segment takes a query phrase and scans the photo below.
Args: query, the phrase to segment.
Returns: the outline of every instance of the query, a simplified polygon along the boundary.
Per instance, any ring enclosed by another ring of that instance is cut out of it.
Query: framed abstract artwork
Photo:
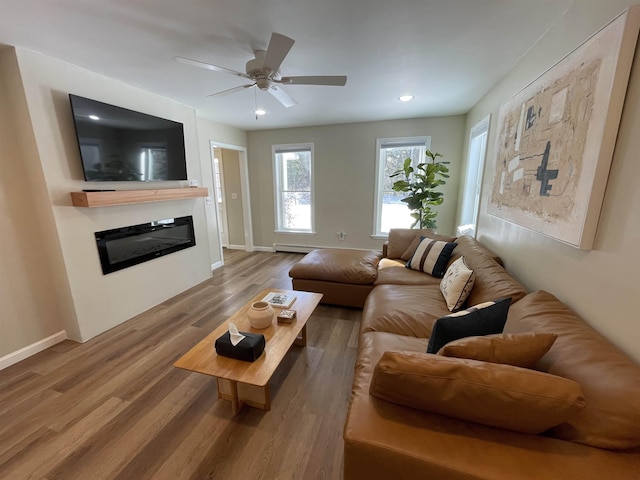
[[[543,234],[580,249],[592,248],[604,195],[640,25],[640,7],[635,6],[628,9],[501,106],[497,125],[495,174],[488,206],[489,214]]]

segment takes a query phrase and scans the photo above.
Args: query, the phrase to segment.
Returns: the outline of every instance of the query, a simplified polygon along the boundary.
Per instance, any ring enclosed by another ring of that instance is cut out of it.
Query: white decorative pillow
[[[455,311],[462,307],[463,303],[471,292],[474,284],[475,278],[474,272],[466,264],[462,256],[450,265],[440,283],[440,289],[444,297],[450,311]]]
[[[445,273],[447,264],[452,253],[457,244],[455,243],[434,240],[426,237],[422,237],[411,257],[408,261],[406,267],[415,270],[424,272],[435,277],[441,278]]]

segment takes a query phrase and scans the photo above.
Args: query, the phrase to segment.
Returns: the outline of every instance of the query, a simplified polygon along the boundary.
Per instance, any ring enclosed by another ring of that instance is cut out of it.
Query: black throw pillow
[[[427,353],[436,353],[446,344],[452,341],[471,336],[479,336],[502,333],[506,320],[511,301],[511,297],[490,302],[486,302],[451,314],[440,318],[435,323],[428,344]]]

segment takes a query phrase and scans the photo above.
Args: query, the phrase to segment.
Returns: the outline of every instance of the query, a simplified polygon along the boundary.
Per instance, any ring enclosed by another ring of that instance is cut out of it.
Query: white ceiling
[[[201,116],[247,130],[458,114],[467,112],[492,86],[496,84],[559,18],[574,0],[72,0],[0,0],[0,43],[26,47],[196,108]],[[256,121],[254,88],[224,97],[208,99],[206,95],[246,83],[243,79],[174,62],[173,56],[183,56],[244,72],[245,62],[253,57],[253,50],[265,49],[274,30],[297,40],[281,67],[282,75],[348,75],[346,87],[289,85],[284,88],[299,104],[286,109],[267,93],[257,90],[257,103],[268,111]],[[400,103],[396,97],[407,92],[416,96],[410,103]]]

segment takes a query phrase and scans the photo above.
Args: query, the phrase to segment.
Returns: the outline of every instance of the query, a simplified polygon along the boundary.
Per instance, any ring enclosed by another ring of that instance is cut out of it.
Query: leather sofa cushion
[[[487,480],[636,478],[640,461],[640,451],[623,453],[594,448],[541,435],[533,435],[490,427],[399,405],[385,401],[369,394],[371,377],[375,366],[384,353],[389,350],[425,352],[427,338],[412,338],[391,333],[369,332],[360,336],[358,357],[355,368],[352,393],[344,430],[344,478],[350,480],[393,479],[414,480],[434,479],[441,480]]]
[[[496,255],[477,241],[469,236],[461,236],[456,239],[457,246],[452,253],[450,264],[459,258],[463,256],[468,267],[474,271],[475,280],[473,288],[466,301],[464,306],[471,306],[501,298],[511,298],[513,303],[524,297],[527,293],[524,287],[516,280],[507,273]]]
[[[293,278],[328,281],[333,282],[364,285],[373,284],[377,276],[377,267],[381,257],[381,252],[373,250],[331,249],[319,249],[311,252],[306,255],[290,269],[289,276]]]
[[[569,308],[548,292],[538,290],[511,306],[504,333],[516,333],[526,331],[544,332],[557,334],[558,338],[549,351],[536,365],[536,369],[574,380],[581,385],[587,402],[586,407],[571,420],[550,430],[550,434],[558,438],[602,448],[625,449],[640,446],[640,367],[581,319]]]
[[[437,234],[428,229],[390,229],[386,251],[386,256],[391,259],[400,259],[407,261],[417,246],[421,236],[427,237],[436,240],[447,242],[455,241],[455,237],[446,236]]]
[[[487,257],[481,258],[468,256],[465,252],[464,257],[468,266],[474,273],[475,279],[473,288],[466,300],[465,306],[471,306],[501,298],[511,298],[513,304],[524,297],[527,293],[524,287],[516,280],[507,273],[501,265],[491,258]]]
[[[402,285],[439,285],[441,280],[430,275],[407,268],[404,261],[394,260],[386,258],[382,258],[378,266],[378,275],[374,285],[383,285],[387,284]]]
[[[532,368],[551,347],[558,335],[547,333],[525,332],[517,334],[498,334],[468,337],[450,342],[443,346],[437,353],[442,356],[471,359],[495,363],[506,364],[526,368]]]
[[[456,237],[457,248],[452,253],[452,262],[463,255],[472,256],[477,256],[489,258],[495,260],[499,265],[503,265],[502,259],[495,253],[472,237],[467,235]]]
[[[466,359],[452,358],[424,353],[386,351],[375,367],[370,387],[371,394],[388,401],[406,406],[499,428],[528,433],[540,433],[570,418],[584,407],[585,402],[579,384],[571,380],[537,371],[511,366]]]
[[[294,290],[321,293],[323,296],[320,303],[361,308],[363,307],[367,297],[373,288],[373,285],[364,285],[340,283],[320,280],[293,278],[292,283]]]
[[[506,272],[500,263],[496,261],[497,256],[474,239],[466,236],[456,238],[457,245],[453,252],[449,265],[462,256],[470,269],[474,271],[474,285],[463,306],[471,306],[501,298],[511,298],[513,303],[524,297],[527,293],[524,287]],[[383,268],[379,268],[378,277],[374,285],[439,285],[441,280],[422,273],[400,268],[400,262],[393,263],[389,260],[383,259]],[[396,237],[404,238],[411,232],[417,230],[391,229],[389,236],[390,240]],[[445,299],[440,295],[443,305]]]
[[[450,313],[443,298],[438,285],[379,285],[374,288],[368,296],[363,309],[360,331],[381,331],[422,338],[426,338],[430,336],[434,324],[437,319]]]

